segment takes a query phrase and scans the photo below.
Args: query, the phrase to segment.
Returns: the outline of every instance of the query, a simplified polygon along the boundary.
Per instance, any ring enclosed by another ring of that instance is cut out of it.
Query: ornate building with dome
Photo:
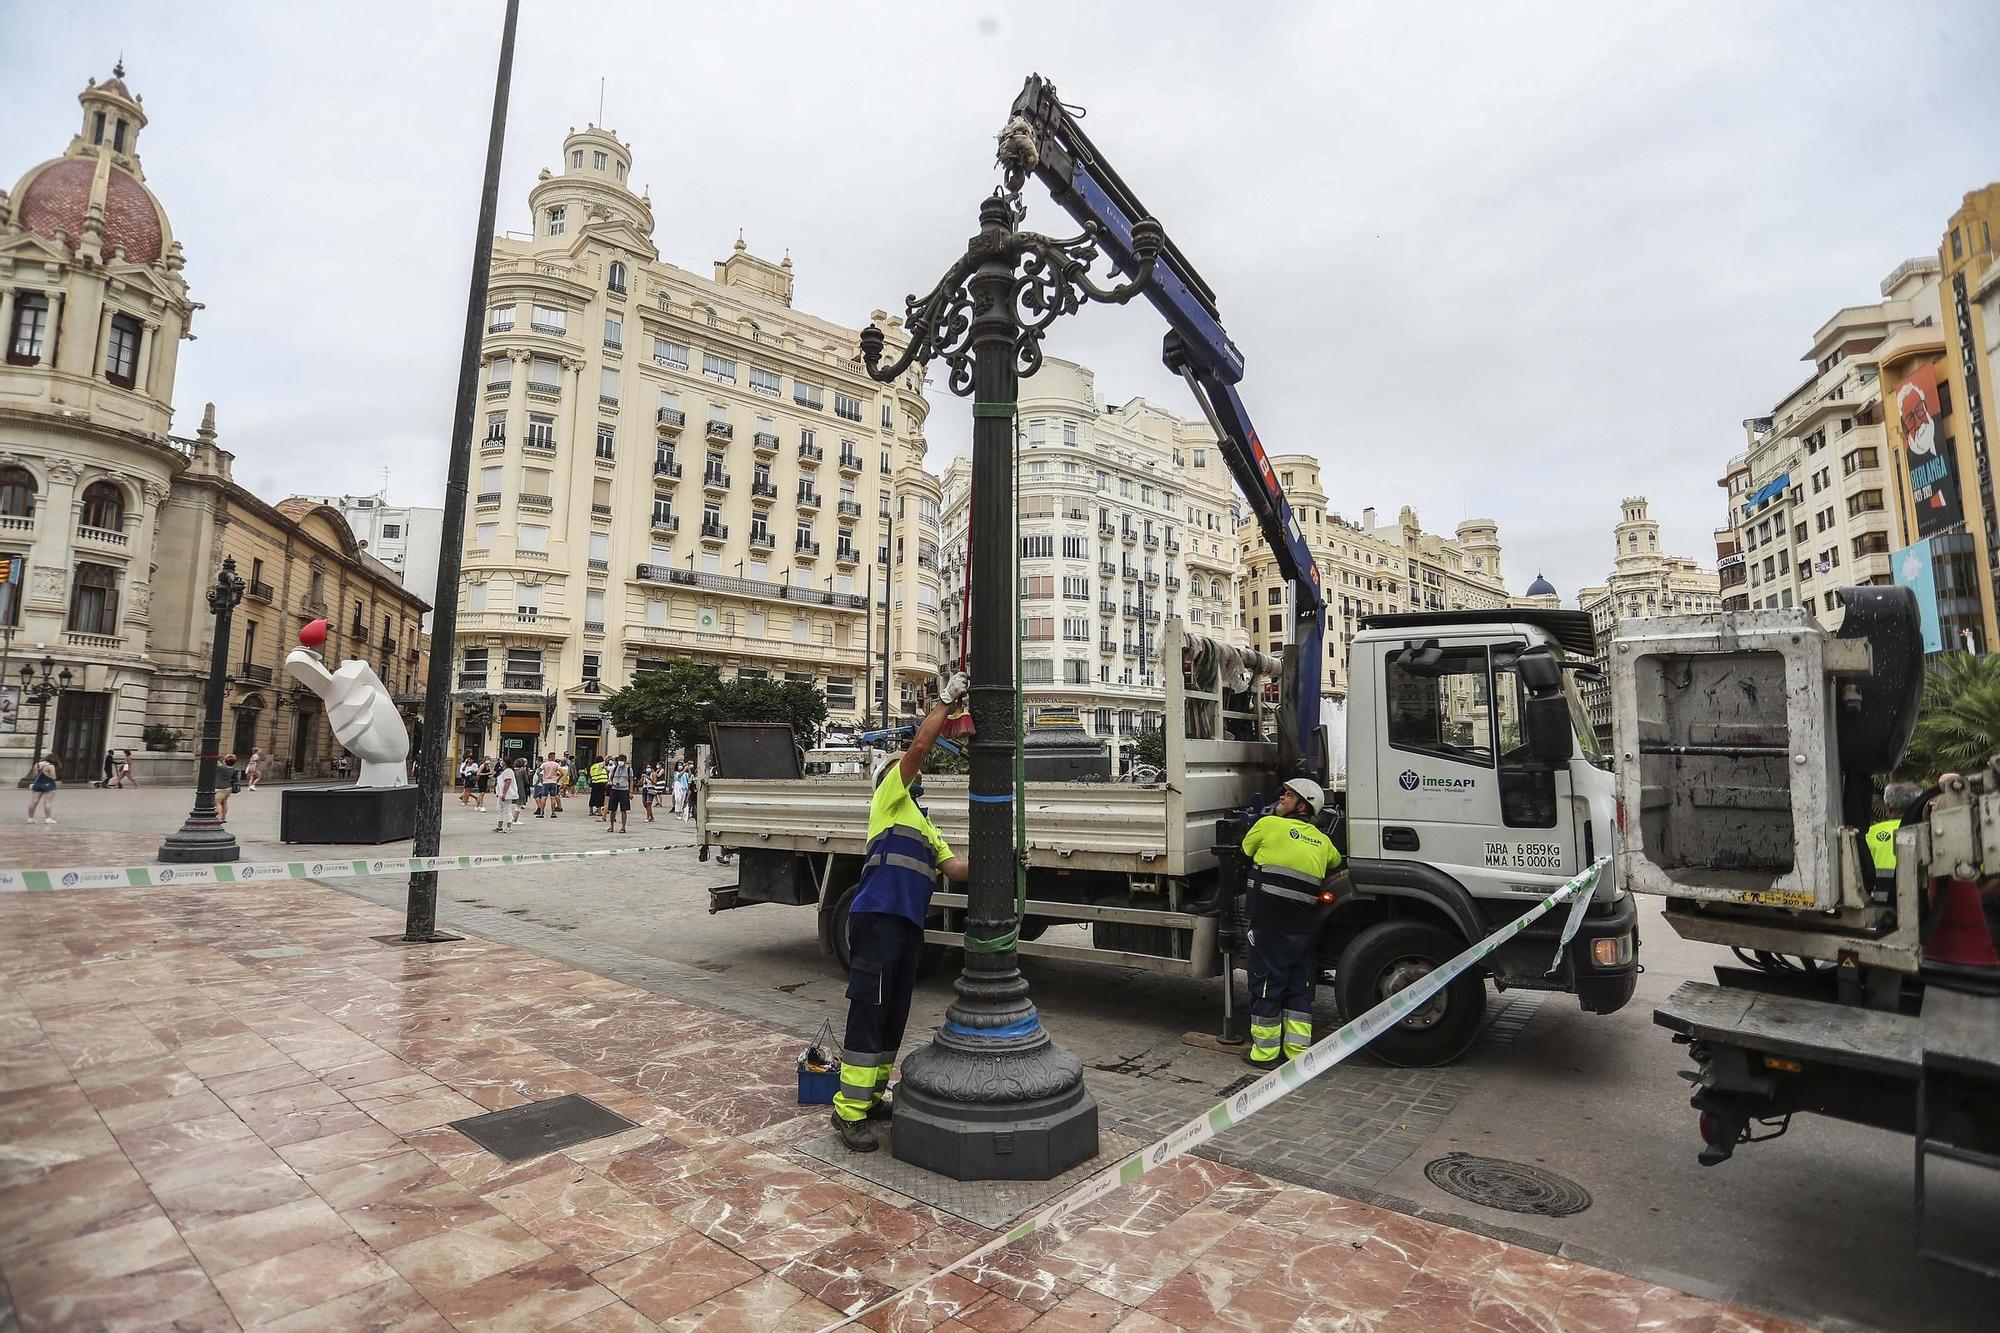
[[[361,550],[338,513],[315,506],[288,513],[237,487],[213,427],[213,405],[193,439],[171,435],[177,354],[197,309],[167,214],[146,183],[138,149],[148,116],[118,66],[109,80],[83,88],[79,128],[60,156],[27,169],[0,208],[0,560],[0,778],[26,771],[40,709],[20,709],[20,668],[49,658],[52,672],[68,671],[69,686],[49,707],[43,749],[56,753],[67,781],[95,778],[106,750],[132,750],[141,781],[191,775],[213,632],[205,595],[224,557],[233,554],[251,587],[236,615],[225,746],[248,742],[309,769],[330,769],[338,750],[312,704],[293,699],[274,667],[316,594],[340,631],[358,625],[368,647],[394,629],[396,666],[417,666],[422,601]]]

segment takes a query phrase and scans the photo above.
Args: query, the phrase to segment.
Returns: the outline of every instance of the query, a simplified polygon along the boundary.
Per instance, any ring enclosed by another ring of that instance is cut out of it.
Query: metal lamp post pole
[[[441,845],[446,749],[451,720],[456,622],[473,425],[483,324],[486,315],[498,188],[520,0],[506,0],[483,183],[473,255],[450,448],[437,584],[433,600],[433,631],[424,710],[423,745],[413,856],[437,856]],[[436,926],[437,887],[435,871],[415,871],[409,881],[403,943],[425,943],[460,938],[439,933]]]
[[[226,557],[207,600],[214,619],[209,672],[205,690],[203,723],[195,804],[180,829],[163,840],[157,854],[159,861],[171,863],[223,862],[237,860],[241,854],[237,841],[224,825],[215,807],[215,773],[221,733],[233,609],[242,599],[245,583],[235,571],[234,557]]]
[[[873,324],[862,333],[862,355],[874,379],[889,383],[917,360],[945,359],[953,393],[973,398],[971,604],[977,613],[969,620],[972,721],[965,960],[954,999],[933,1039],[903,1062],[892,1147],[898,1159],[959,1179],[1050,1179],[1098,1152],[1097,1106],[1075,1055],[1055,1043],[1043,1027],[1018,966],[1014,786],[1015,731],[1014,424],[1019,378],[1040,368],[1042,333],[1053,319],[1092,300],[1122,304],[1147,281],[1162,238],[1156,223],[1142,220],[1132,233],[1138,266],[1130,282],[1111,290],[1097,285],[1088,272],[1099,255],[1093,234],[1062,241],[1017,229],[1023,215],[1018,194],[1033,163],[1002,151],[1007,183],[980,204],[980,232],[934,290],[905,304],[911,343],[891,365],[881,366],[886,337]]]

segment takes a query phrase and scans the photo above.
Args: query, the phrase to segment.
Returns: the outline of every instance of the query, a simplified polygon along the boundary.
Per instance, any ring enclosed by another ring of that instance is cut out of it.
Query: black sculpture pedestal
[[[414,837],[420,790],[415,785],[396,788],[364,788],[351,785],[325,788],[285,788],[281,802],[281,841],[288,844],[377,844]]]

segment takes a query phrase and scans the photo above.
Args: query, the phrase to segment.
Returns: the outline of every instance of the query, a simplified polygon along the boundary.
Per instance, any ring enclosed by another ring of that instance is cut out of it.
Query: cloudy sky
[[[1039,69],[1088,112],[1086,128],[1210,282],[1250,369],[1242,390],[1269,449],[1318,453],[1337,510],[1413,506],[1434,530],[1476,514],[1498,519],[1514,590],[1544,569],[1566,596],[1606,573],[1619,498],[1649,495],[1671,550],[1712,559],[1722,461],[1742,447],[1741,419],[1764,412],[1799,380],[1809,334],[1840,306],[1868,301],[1898,261],[1930,250],[1963,192],[2000,176],[2000,103],[1991,90],[2000,14],[1990,3],[1684,5],[751,4],[525,0],[501,196],[502,228],[524,227],[526,191],[571,126],[602,118],[634,147],[636,181],[650,185],[664,257],[705,274],[742,230],[753,251],[794,256],[800,307],[852,325],[931,283],[968,234],[991,176],[991,142],[1025,73]],[[141,150],[205,306],[181,361],[176,429],[190,432],[211,399],[242,480],[264,494],[378,490],[413,504],[440,501],[501,4],[494,0],[405,4],[86,4],[87,22],[68,6],[0,0],[0,181],[60,152],[79,120],[74,94],[122,54],[152,121]],[[1158,318],[1144,305],[1064,321],[1048,350],[1093,365],[1108,397],[1144,394],[1192,415],[1182,387],[1158,366]],[[947,399],[931,419],[937,465],[966,446],[966,409]],[[1067,231],[1060,212],[1031,197],[1031,224]]]

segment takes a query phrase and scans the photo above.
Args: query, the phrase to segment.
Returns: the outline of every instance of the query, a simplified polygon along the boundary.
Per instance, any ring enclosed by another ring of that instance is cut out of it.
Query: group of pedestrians
[[[458,798],[461,806],[483,813],[490,808],[497,815],[495,832],[507,832],[517,825],[532,799],[535,818],[559,818],[564,811],[564,799],[583,791],[590,817],[611,832],[626,833],[636,795],[646,822],[656,822],[658,809],[667,807],[682,821],[694,818],[696,796],[695,769],[691,761],[657,762],[641,770],[624,754],[584,762],[552,751],[536,762],[524,757],[511,762],[490,756],[467,756],[458,767]]]

